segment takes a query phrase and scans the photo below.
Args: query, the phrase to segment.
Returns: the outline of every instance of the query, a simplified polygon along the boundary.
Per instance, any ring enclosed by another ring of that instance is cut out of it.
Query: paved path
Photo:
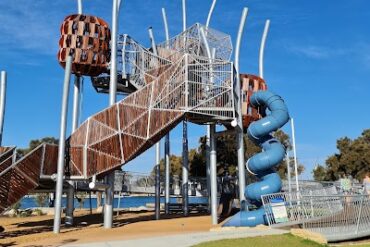
[[[211,231],[207,232],[196,233],[177,235],[166,236],[158,237],[144,238],[132,240],[112,241],[108,241],[96,243],[78,244],[74,244],[64,245],[62,246],[75,247],[122,247],[120,246],[129,247],[137,247],[141,246],[154,247],[187,247],[195,245],[204,242],[216,240],[238,238],[253,237],[257,236],[270,235],[276,235],[281,234],[288,233],[288,231],[276,229],[257,229],[250,228],[246,229],[236,229]]]

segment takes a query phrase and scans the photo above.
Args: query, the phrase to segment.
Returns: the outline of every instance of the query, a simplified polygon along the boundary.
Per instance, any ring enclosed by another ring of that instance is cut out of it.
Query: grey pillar
[[[112,21],[111,44],[111,52],[110,75],[109,98],[109,105],[113,105],[116,103],[117,83],[117,44],[118,24],[118,20],[120,0],[113,0],[112,15]],[[113,211],[114,189],[113,187],[114,183],[114,171],[106,176],[105,181],[109,185],[105,192],[104,217],[104,228],[112,228],[113,222]]]
[[[2,145],[3,129],[5,112],[6,98],[6,89],[7,75],[5,71],[1,71],[1,76],[0,95],[0,146]]]
[[[63,188],[64,165],[65,163],[64,157],[65,153],[65,145],[66,133],[67,117],[68,105],[69,91],[70,77],[71,73],[72,57],[69,55],[66,60],[63,93],[61,114],[59,142],[58,157],[57,173],[56,192],[55,205],[53,233],[60,233],[61,215],[61,204]]]
[[[215,124],[211,124],[213,125],[210,125],[210,165],[211,185],[211,212],[212,224],[217,226],[218,222],[218,217],[217,213],[218,201],[217,194],[218,196],[217,187],[217,160],[216,145],[215,128]]]
[[[248,12],[248,8],[244,8],[240,22],[237,39],[235,51],[235,62],[236,78],[237,82],[236,83],[236,87],[235,91],[237,96],[236,103],[237,104],[236,109],[238,117],[237,122],[238,124],[236,128],[237,134],[237,147],[238,165],[238,169],[239,189],[240,201],[244,201],[245,197],[244,193],[246,184],[245,178],[246,174],[245,169],[245,155],[243,135],[242,113],[241,109],[242,97],[241,92],[239,64],[239,58],[241,39],[242,39],[245,22]]]
[[[114,182],[115,174],[116,173],[112,172],[105,176],[105,182],[108,186],[105,191],[105,195],[104,214],[104,228],[108,228],[106,229],[112,228],[113,224],[113,210],[114,190]]]
[[[79,119],[79,115],[80,97],[81,77],[77,75],[75,75],[74,86],[73,106],[72,123],[72,133],[77,129],[79,122],[78,124]],[[73,222],[74,202],[74,182],[72,181],[68,181],[69,187],[68,185],[67,192],[66,217],[65,222],[66,226],[71,226],[75,223]],[[78,10],[78,14],[82,14],[82,0],[78,0],[77,2],[78,6],[77,8]]]
[[[168,133],[165,137],[165,214],[169,214],[170,193],[170,133]],[[164,8],[162,8],[162,14],[164,25],[164,26],[166,41],[167,43],[169,40],[169,33],[167,19],[166,12]]]
[[[155,209],[156,213],[155,213],[157,221],[160,217],[160,166],[159,168],[160,162],[160,142],[159,142],[155,144],[156,150],[156,180],[155,199]],[[149,36],[151,43],[151,45],[153,50],[153,54],[157,55],[158,54],[157,52],[156,45],[153,33],[152,27],[151,26],[148,30]]]
[[[188,210],[188,167],[189,169],[188,160],[188,142],[187,125],[187,121],[186,118],[183,122],[183,148],[182,159],[183,163],[182,170],[182,190],[183,206],[183,210],[184,216],[188,216],[189,211]]]
[[[72,130],[71,128],[72,133],[78,128],[79,112],[80,101],[80,97],[81,77],[75,75],[74,86],[73,106],[72,123]],[[73,221],[74,205],[74,182],[72,181],[68,181],[67,195],[66,214],[66,226],[71,226],[75,223]]]
[[[211,129],[210,125],[207,125],[206,128],[206,167],[207,188],[208,204],[208,209],[210,213],[211,211],[211,186],[210,161],[210,137]]]
[[[169,214],[170,193],[170,136],[168,133],[165,138],[165,213],[168,214]]]
[[[66,214],[65,222],[66,226],[73,226],[74,222],[73,218],[74,208],[74,182],[72,181],[68,181],[67,195]]]
[[[158,220],[160,219],[160,165],[158,162],[155,166],[155,219]],[[159,158],[159,155],[158,156]]]

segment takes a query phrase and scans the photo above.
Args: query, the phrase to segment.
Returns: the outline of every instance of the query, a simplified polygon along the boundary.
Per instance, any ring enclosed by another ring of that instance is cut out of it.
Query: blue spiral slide
[[[245,197],[252,203],[259,206],[261,205],[261,196],[267,194],[279,192],[281,190],[282,184],[280,176],[272,169],[283,160],[286,152],[285,147],[276,139],[271,136],[271,133],[279,129],[289,121],[289,114],[286,105],[281,97],[269,91],[258,91],[252,95],[250,100],[252,107],[259,108],[264,117],[250,125],[247,131],[248,137],[256,144],[260,145],[264,151],[251,157],[247,162],[247,169],[250,173],[255,175],[259,178],[258,182],[248,185],[245,190]],[[261,224],[267,224],[264,210],[261,206],[258,210],[246,211],[242,210],[227,221],[223,226],[255,226]],[[270,114],[266,115],[266,110],[267,108]]]

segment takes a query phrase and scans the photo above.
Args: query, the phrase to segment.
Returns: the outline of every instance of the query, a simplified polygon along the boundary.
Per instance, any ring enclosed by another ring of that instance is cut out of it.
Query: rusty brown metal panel
[[[10,206],[15,203],[29,192],[29,191],[34,189],[38,186],[41,169],[41,160],[42,162],[44,151],[42,144],[21,159],[16,162],[3,171],[0,177],[0,203],[1,207],[0,211]]]
[[[51,175],[56,173],[57,171],[57,165],[58,151],[58,147],[57,145],[45,144],[45,147],[43,160],[42,173],[44,175]]]
[[[115,105],[112,106],[101,112],[96,115],[94,115],[93,119],[104,124],[111,128],[115,130],[118,130],[118,124],[117,117],[118,117],[116,113],[117,113],[117,109]]]
[[[83,160],[84,154],[83,156],[84,148],[82,147],[72,147],[69,149],[70,159],[70,171],[71,175],[82,176],[83,174]]]

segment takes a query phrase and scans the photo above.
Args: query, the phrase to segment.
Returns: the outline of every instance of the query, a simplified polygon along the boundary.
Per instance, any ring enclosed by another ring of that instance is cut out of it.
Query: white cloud
[[[302,55],[309,58],[316,59],[322,59],[333,58],[331,57],[346,55],[353,52],[353,49],[349,48],[348,49],[344,48],[335,48],[322,46],[312,45],[300,46],[295,45],[291,46],[286,46],[289,51],[298,55]]]
[[[63,12],[60,11],[60,8],[65,6],[62,1],[48,1],[48,3],[41,1],[29,1],[25,0],[11,1],[0,1],[0,9],[5,11],[0,11],[0,31],[1,35],[0,44],[0,51],[3,53],[19,53],[32,51],[39,54],[55,55],[58,48],[59,26],[63,19]]]

